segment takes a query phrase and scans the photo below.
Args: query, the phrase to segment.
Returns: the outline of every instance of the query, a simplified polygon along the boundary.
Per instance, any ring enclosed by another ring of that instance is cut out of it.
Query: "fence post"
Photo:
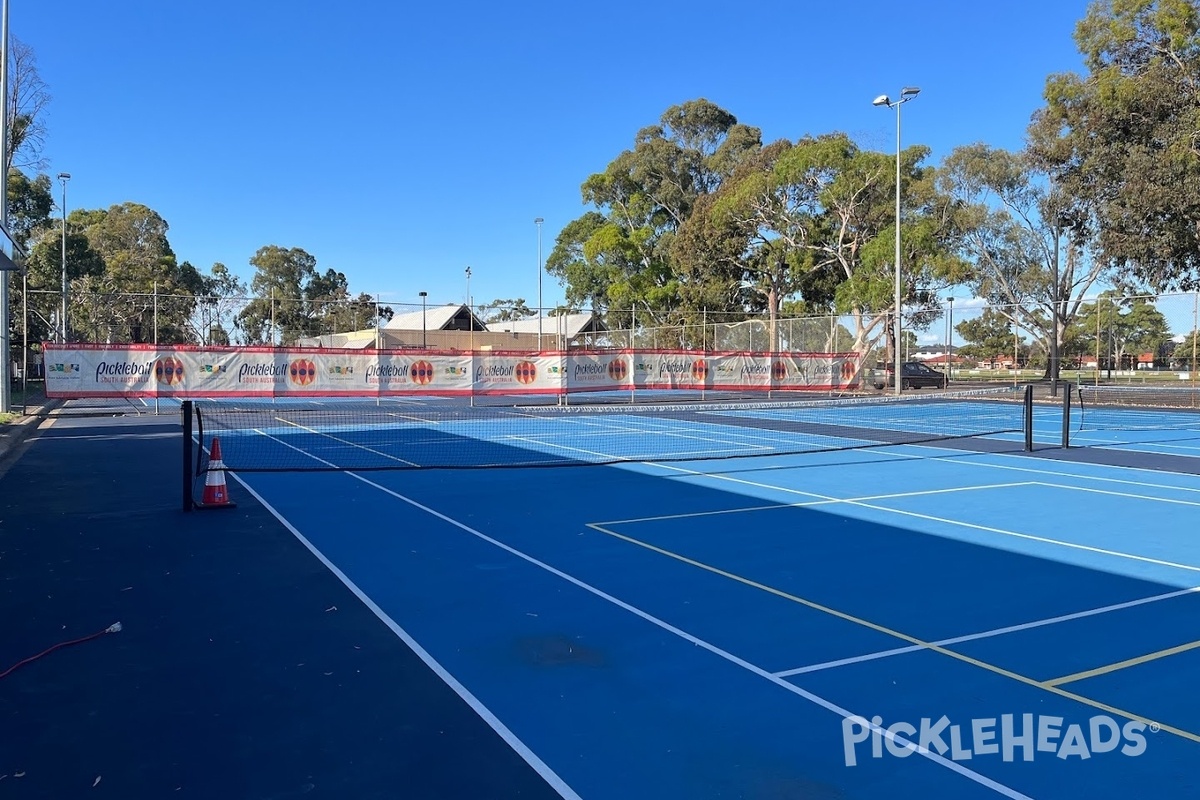
[[[22,320],[23,342],[22,405],[22,415],[28,414],[28,379],[29,365],[28,361],[29,347],[29,340],[28,291],[27,270],[22,270]]]

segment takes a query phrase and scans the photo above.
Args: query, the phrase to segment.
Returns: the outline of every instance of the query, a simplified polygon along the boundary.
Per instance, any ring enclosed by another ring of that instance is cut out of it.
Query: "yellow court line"
[[[1192,642],[1176,646],[1100,667],[1049,680],[1043,682],[1044,686],[1052,687],[1067,683],[1083,680],[1123,669],[1192,650],[1200,647],[1200,639]]]
[[[1061,688],[951,650],[943,646],[798,596],[691,558],[603,527],[597,523],[588,523],[586,527],[720,576],[826,614],[884,634],[1015,681],[1106,712],[1145,724],[1153,730],[1162,730],[1200,744],[1200,734],[1161,723],[1142,716],[1074,693]]]

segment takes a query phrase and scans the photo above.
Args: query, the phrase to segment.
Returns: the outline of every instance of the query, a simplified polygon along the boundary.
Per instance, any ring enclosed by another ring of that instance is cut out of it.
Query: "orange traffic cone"
[[[220,443],[218,438],[214,436],[205,478],[205,484],[201,501],[196,507],[200,509],[231,508],[237,506],[229,498],[225,477],[226,468],[222,460]]]

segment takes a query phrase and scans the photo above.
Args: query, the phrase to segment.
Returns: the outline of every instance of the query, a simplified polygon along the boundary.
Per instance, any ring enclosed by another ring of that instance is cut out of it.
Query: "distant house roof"
[[[562,335],[569,340],[583,333],[593,333],[606,330],[602,322],[592,312],[541,317],[541,331],[548,335]],[[488,330],[499,332],[524,333],[537,333],[539,329],[539,317],[532,317],[518,320],[495,321],[488,324]]]
[[[949,356],[944,353],[940,353],[924,359],[922,360],[928,364],[935,364],[946,363],[947,361],[951,361],[956,364],[964,361],[964,359],[957,355]]]
[[[488,327],[464,305],[451,305],[435,306],[422,310],[396,314],[382,327],[387,330],[410,331],[466,330],[487,331]]]
[[[358,331],[330,334],[314,337],[301,338],[296,344],[301,347],[319,347],[345,349],[369,349],[375,347],[377,342],[377,332],[373,328]]]

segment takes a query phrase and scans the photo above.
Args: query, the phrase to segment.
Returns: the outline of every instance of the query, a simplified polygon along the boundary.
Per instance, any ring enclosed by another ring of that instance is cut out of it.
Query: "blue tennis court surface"
[[[306,558],[345,585],[377,629],[412,652],[442,687],[467,706],[534,779],[505,777],[489,796],[537,796],[539,790],[567,798],[1186,797],[1200,792],[1193,764],[1200,753],[1200,704],[1190,684],[1200,661],[1200,539],[1200,433],[1186,428],[1072,432],[1077,448],[1058,449],[1062,413],[1049,402],[1034,409],[1034,452],[1025,454],[1020,430],[968,439],[829,452],[789,431],[746,427],[746,414],[771,420],[773,410],[721,411],[703,422],[558,413],[534,436],[502,419],[486,437],[472,423],[416,424],[402,443],[374,441],[369,426],[342,424],[299,431],[293,421],[221,434],[223,449],[235,453],[237,436],[256,442],[262,457],[345,463],[368,447],[372,458],[407,458],[414,448],[477,445],[476,457],[503,459],[511,451],[562,455],[571,468],[234,473],[229,480],[237,510],[187,515],[187,525],[217,530],[265,509],[283,540],[298,542]],[[384,706],[412,691],[410,683],[377,675],[372,690]],[[616,448],[650,462],[579,466],[586,455]],[[875,426],[912,433],[916,418],[880,406]],[[465,745],[446,762],[430,757],[428,769],[473,770],[474,750]],[[693,444],[706,452],[754,457],[653,462],[659,452],[685,456]],[[822,412],[821,423],[852,430],[863,423],[861,411],[840,420]],[[284,642],[305,637],[306,629],[280,622]],[[413,795],[482,797],[476,788]],[[360,736],[354,756],[372,763],[372,746]],[[785,455],[745,453],[756,447],[798,449]],[[972,414],[1009,414],[986,404]]]

